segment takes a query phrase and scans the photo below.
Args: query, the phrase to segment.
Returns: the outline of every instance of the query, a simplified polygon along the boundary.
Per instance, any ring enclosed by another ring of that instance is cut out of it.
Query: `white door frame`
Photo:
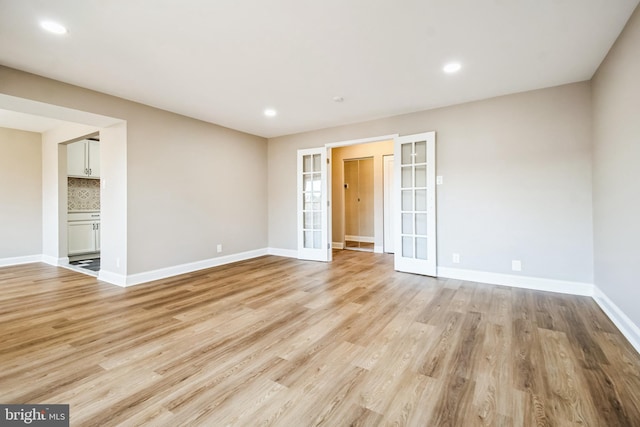
[[[395,228],[394,213],[395,207],[394,200],[393,170],[394,172],[394,155],[383,155],[383,183],[384,187],[383,194],[383,217],[384,228],[383,251],[385,253],[394,253],[395,240],[394,233]]]

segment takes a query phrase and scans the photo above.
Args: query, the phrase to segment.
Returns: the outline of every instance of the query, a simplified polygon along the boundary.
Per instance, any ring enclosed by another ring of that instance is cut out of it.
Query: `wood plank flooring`
[[[640,357],[590,298],[424,277],[393,272],[392,256],[354,251],[336,251],[334,263],[326,264],[269,256],[124,289],[69,270],[37,264],[0,268],[0,403],[70,403],[72,426],[152,425],[349,426],[405,425],[423,426],[640,426]]]

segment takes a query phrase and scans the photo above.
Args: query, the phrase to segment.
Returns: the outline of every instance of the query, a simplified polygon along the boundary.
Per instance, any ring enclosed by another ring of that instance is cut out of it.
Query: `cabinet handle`
[[[88,169],[89,173],[89,175],[90,177],[92,173],[92,169],[90,168]]]

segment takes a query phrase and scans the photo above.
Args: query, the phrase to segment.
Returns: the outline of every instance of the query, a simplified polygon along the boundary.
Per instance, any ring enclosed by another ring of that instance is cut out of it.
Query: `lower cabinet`
[[[68,255],[77,255],[91,253],[95,253],[100,251],[100,213],[86,213],[68,213]]]

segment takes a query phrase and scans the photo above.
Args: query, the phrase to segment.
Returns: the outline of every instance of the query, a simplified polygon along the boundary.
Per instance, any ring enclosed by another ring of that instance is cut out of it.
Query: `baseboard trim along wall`
[[[446,267],[438,267],[437,270],[438,277],[448,278],[490,284],[561,293],[585,296],[593,296],[593,285],[589,283],[576,282],[534,277],[504,274],[480,271],[450,268]]]
[[[374,243],[374,237],[370,236],[361,236],[349,235],[345,235],[345,240],[366,243]]]
[[[160,269],[126,276],[126,287],[166,278],[195,271],[249,259],[263,256],[268,254],[268,250],[264,248],[255,250],[199,261]]]
[[[28,255],[30,256],[25,256],[5,258],[0,258],[0,267],[24,264],[38,262],[43,262],[43,255]]]
[[[98,280],[122,287],[127,287],[127,276],[117,273],[107,271],[101,268],[101,269],[98,273]]]
[[[47,255],[42,254],[44,255],[41,255],[41,261],[47,264],[54,266],[58,266],[58,259],[59,258]]]
[[[345,243],[339,242],[332,242],[332,249],[336,249],[341,250],[345,249],[344,244]],[[374,247],[374,253],[383,253],[383,246],[377,245],[375,246]]]
[[[297,250],[284,249],[274,248],[268,248],[266,252],[270,255],[278,256],[290,258],[298,258],[298,254]]]
[[[635,349],[640,353],[640,329],[630,318],[595,285],[593,298],[600,307]]]

